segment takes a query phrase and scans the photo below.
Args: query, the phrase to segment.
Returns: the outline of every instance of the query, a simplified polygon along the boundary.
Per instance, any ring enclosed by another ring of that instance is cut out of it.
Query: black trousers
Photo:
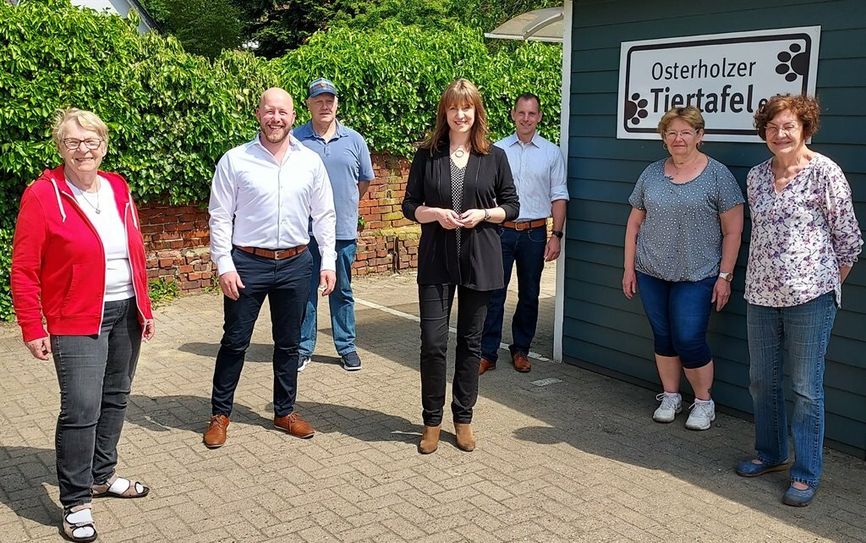
[[[419,285],[419,296],[421,339],[420,368],[423,423],[427,426],[435,426],[441,424],[446,391],[446,357],[448,342],[450,313],[456,290],[458,303],[457,316],[457,339],[451,409],[455,423],[470,423],[478,392],[478,371],[481,354],[481,338],[490,291],[478,291],[450,284]]]

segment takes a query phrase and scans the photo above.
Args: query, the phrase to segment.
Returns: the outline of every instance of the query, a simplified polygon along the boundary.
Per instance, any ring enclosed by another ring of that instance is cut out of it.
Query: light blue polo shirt
[[[318,135],[312,127],[313,123],[309,122],[294,129],[292,133],[304,146],[314,151],[321,157],[331,182],[336,212],[336,240],[353,240],[357,238],[358,209],[359,199],[358,183],[362,181],[371,181],[375,178],[367,144],[360,134],[338,122],[335,133],[328,142]]]

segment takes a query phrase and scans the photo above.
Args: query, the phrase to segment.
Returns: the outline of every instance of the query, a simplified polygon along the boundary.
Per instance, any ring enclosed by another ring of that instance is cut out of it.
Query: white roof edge
[[[496,39],[505,39],[529,41],[563,42],[564,20],[564,7],[554,7],[534,10],[518,15],[500,25],[491,32],[485,33],[485,37]]]

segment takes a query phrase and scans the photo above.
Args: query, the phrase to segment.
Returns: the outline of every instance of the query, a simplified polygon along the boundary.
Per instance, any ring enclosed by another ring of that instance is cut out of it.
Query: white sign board
[[[621,48],[617,125],[617,137],[621,139],[660,139],[656,129],[660,119],[670,108],[689,105],[697,106],[702,112],[706,123],[705,140],[718,141],[761,142],[754,129],[753,119],[755,111],[768,98],[779,93],[815,95],[820,26],[814,26],[652,40],[623,42]]]

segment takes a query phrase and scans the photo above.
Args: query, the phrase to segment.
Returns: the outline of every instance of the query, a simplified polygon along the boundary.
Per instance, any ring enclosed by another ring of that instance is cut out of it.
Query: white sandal
[[[95,541],[98,535],[93,521],[90,503],[85,503],[64,510],[61,533],[66,540],[79,543],[85,543]],[[78,515],[80,518],[74,522],[71,518],[75,515],[86,511],[86,514]]]
[[[150,490],[148,487],[137,481],[134,481],[119,477],[115,474],[104,483],[92,485],[92,494],[93,498],[112,497],[129,499],[134,498],[141,498],[147,496]]]

